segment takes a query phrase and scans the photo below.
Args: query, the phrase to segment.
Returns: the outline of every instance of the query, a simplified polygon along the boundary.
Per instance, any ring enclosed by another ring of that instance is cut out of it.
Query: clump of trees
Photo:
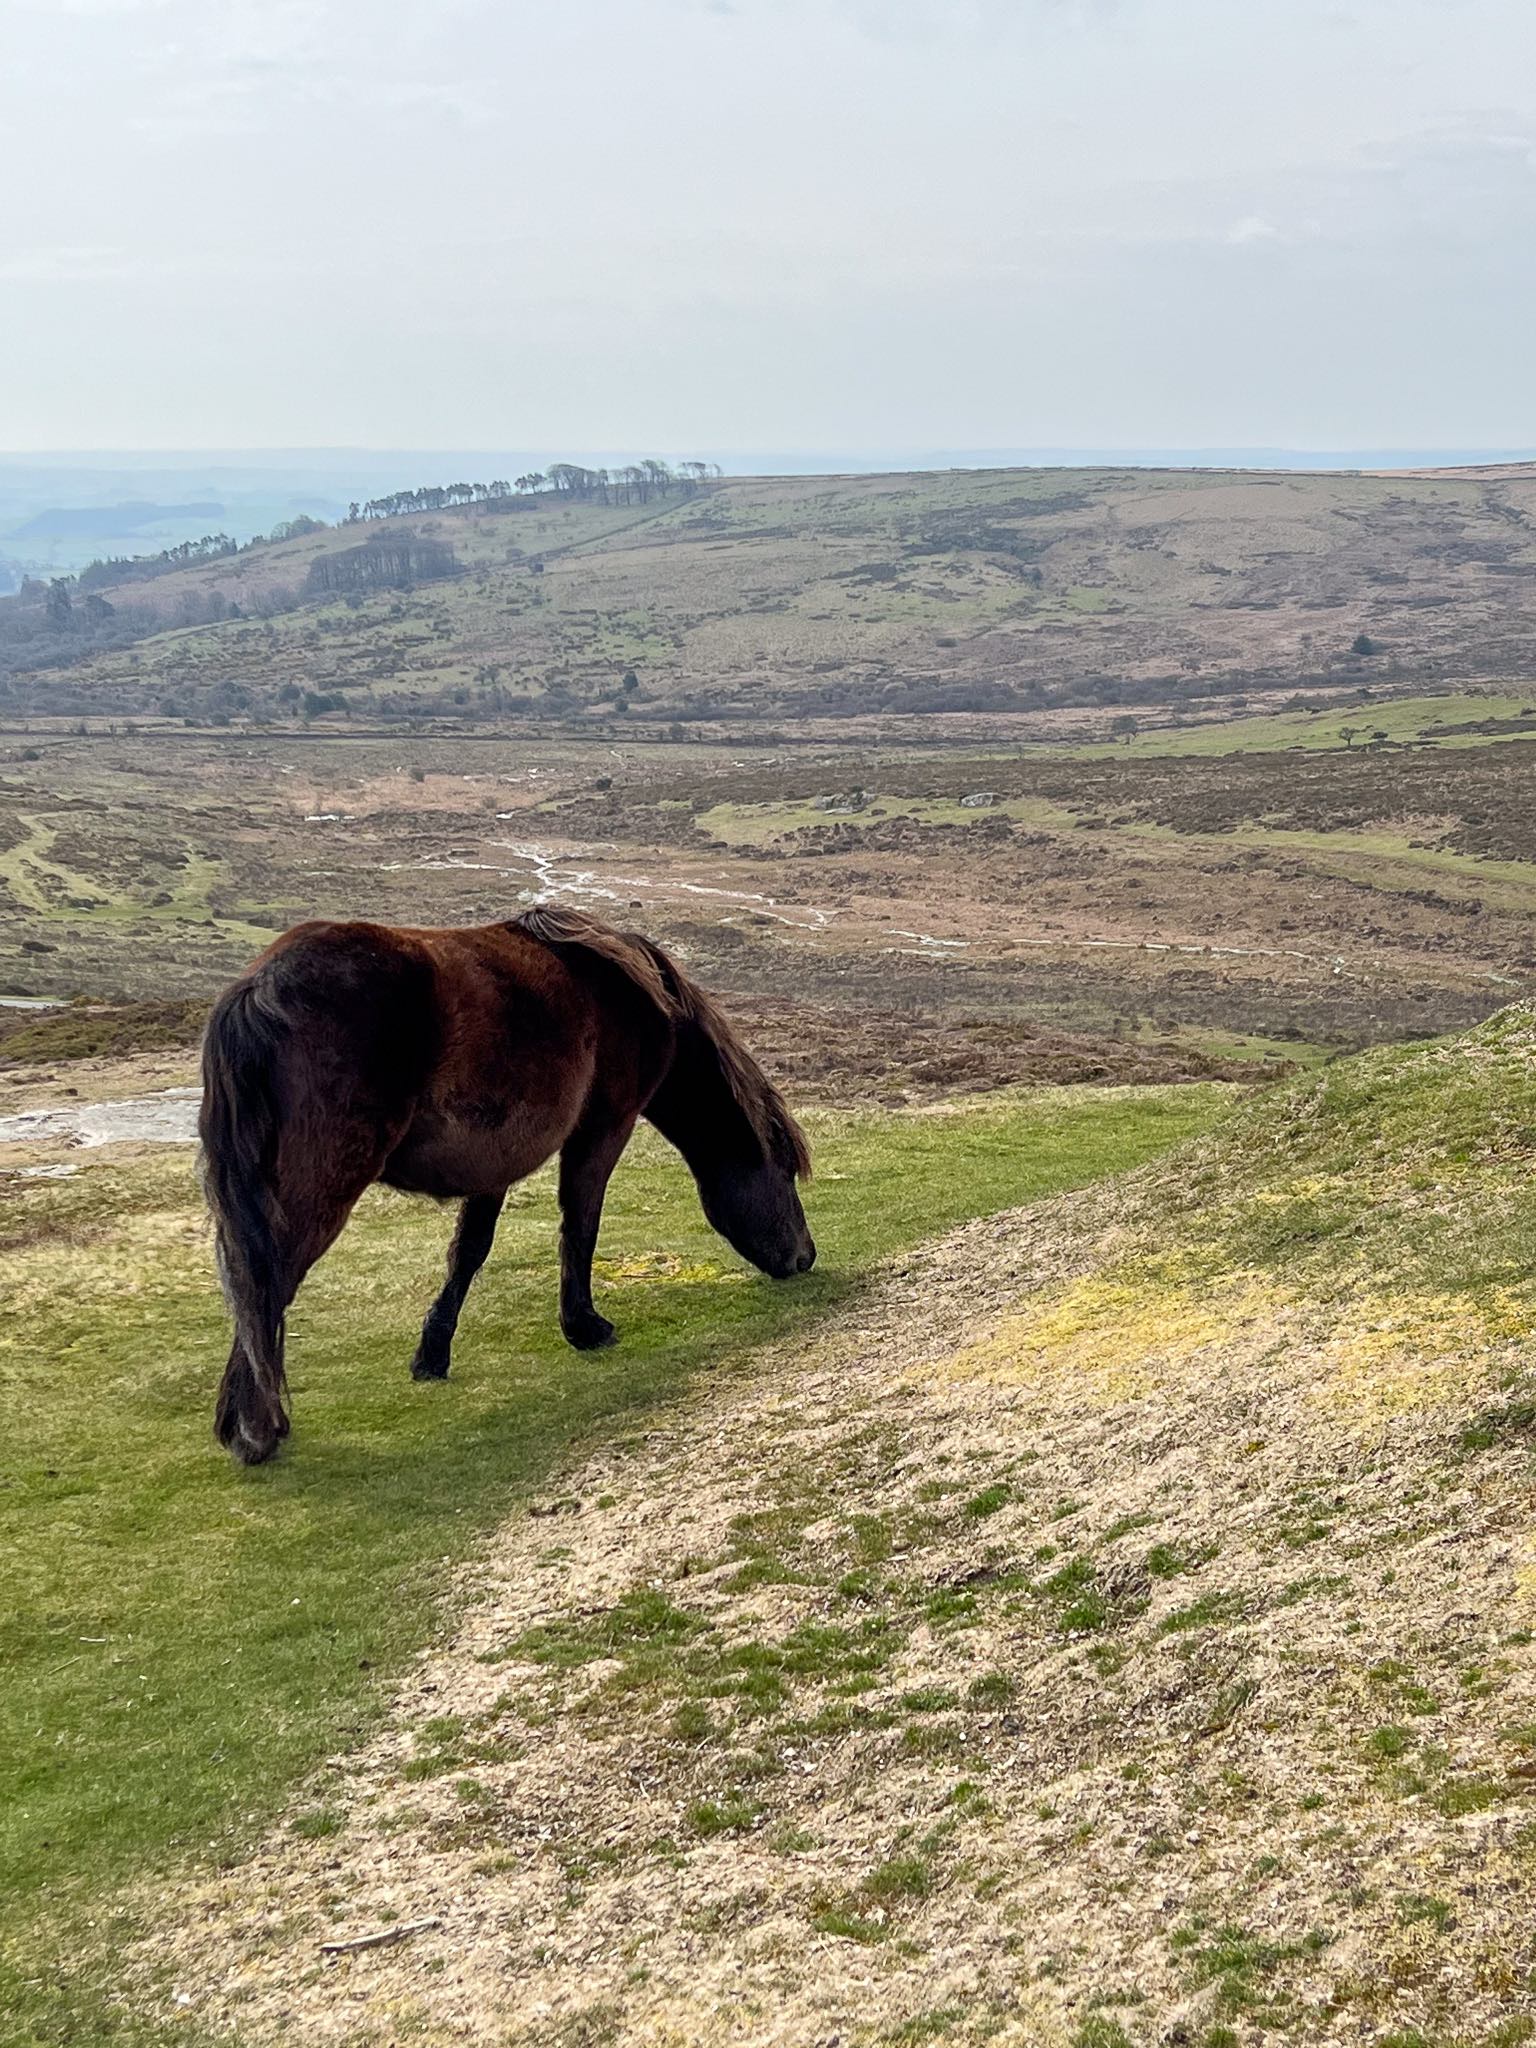
[[[225,559],[273,544],[328,530],[327,521],[301,514],[275,525],[269,535],[255,535],[242,545],[223,532],[207,535],[170,547],[152,555],[98,558],[87,564],[72,580],[79,592],[155,579],[192,566]]]
[[[349,506],[348,523],[432,512],[472,504],[509,506],[546,494],[562,500],[618,504],[644,503],[676,493],[690,494],[721,473],[719,465],[695,460],[671,465],[657,458],[613,469],[588,467],[568,462],[555,463],[546,471],[529,471],[513,480],[427,486],[391,493]]]
[[[312,516],[300,514],[289,520],[277,523],[266,537],[258,536],[246,545],[251,547],[293,540],[314,533],[329,530],[327,521]]]
[[[306,597],[392,588],[406,588],[419,582],[441,579],[456,574],[461,566],[453,547],[441,541],[422,537],[408,530],[373,537],[357,546],[318,555],[310,566],[305,587]]]
[[[149,580],[201,563],[233,556],[240,552],[239,544],[229,535],[218,532],[165,549],[154,555],[97,559],[87,564],[73,581],[82,592],[106,585],[115,586],[130,582]]]
[[[511,500],[514,488],[507,480],[494,480],[489,483],[460,483],[422,487],[390,493],[364,502],[354,501],[349,505],[347,523],[444,510],[455,506]]]
[[[650,458],[611,470],[606,468],[590,469],[571,463],[557,463],[546,473],[532,472],[517,480],[520,492],[535,496],[546,489],[558,498],[604,503],[648,503],[652,498],[696,491],[711,475],[719,476],[719,467],[699,461],[682,462],[674,468],[662,460]]]
[[[0,601],[0,678],[11,672],[75,661],[91,653],[129,645],[144,630],[137,616],[121,612],[98,591],[81,592],[74,577],[60,577],[49,580],[27,577],[18,592]]]
[[[96,655],[125,649],[147,636],[171,628],[195,627],[253,616],[267,618],[292,609],[297,599],[293,589],[269,586],[238,601],[209,584],[199,583],[178,590],[172,602],[152,599],[116,604],[94,585],[109,580],[117,565],[99,562],[77,576],[25,578],[18,592],[0,599],[0,677],[33,669],[67,667]],[[183,560],[207,560],[234,551],[233,546]],[[127,584],[143,582],[141,574],[122,574],[118,580]],[[149,577],[165,573],[161,567],[150,566]]]

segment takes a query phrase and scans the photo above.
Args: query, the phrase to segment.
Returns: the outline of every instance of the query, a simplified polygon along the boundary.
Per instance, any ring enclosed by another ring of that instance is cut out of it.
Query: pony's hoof
[[[417,1381],[445,1380],[449,1376],[450,1356],[447,1352],[429,1352],[419,1348],[411,1362],[410,1369],[411,1377]]]
[[[610,1346],[616,1341],[617,1333],[614,1325],[604,1317],[593,1312],[578,1318],[572,1318],[562,1323],[562,1329],[568,1343],[578,1350],[591,1350]]]
[[[242,1427],[228,1446],[236,1461],[243,1466],[252,1466],[266,1462],[274,1456],[287,1432],[286,1426],[281,1430],[261,1435],[249,1433]]]
[[[286,1411],[281,1408],[255,1416],[246,1415],[235,1409],[221,1406],[216,1417],[214,1433],[217,1441],[241,1465],[255,1465],[271,1459],[290,1432],[290,1423]]]

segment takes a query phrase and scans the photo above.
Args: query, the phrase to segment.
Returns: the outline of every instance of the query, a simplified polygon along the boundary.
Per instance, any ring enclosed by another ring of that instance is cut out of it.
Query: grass
[[[1081,758],[1125,756],[1222,756],[1240,752],[1363,750],[1378,733],[1395,745],[1450,747],[1482,746],[1505,738],[1536,737],[1536,690],[1521,696],[1464,693],[1433,696],[1374,697],[1365,703],[1320,702],[1315,709],[1226,719],[1182,728],[1155,726],[1126,740],[1078,746],[1069,750]],[[1512,722],[1514,729],[1504,734],[1468,730],[1485,721]]]
[[[1143,1019],[1138,1024],[1135,1036],[1143,1042],[1174,1045],[1214,1058],[1241,1061],[1262,1061],[1309,1069],[1337,1057],[1339,1048],[1298,1038],[1274,1038],[1255,1033],[1226,1030],[1190,1024],[1166,1028]]]
[[[510,1205],[495,1256],[467,1312],[452,1381],[416,1387],[404,1372],[417,1324],[437,1282],[449,1219],[427,1207],[376,1190],[299,1300],[290,1339],[297,1435],[274,1466],[238,1473],[209,1444],[207,1409],[226,1340],[189,1158],[181,1154],[30,1186],[4,1209],[0,1271],[10,1310],[0,1341],[0,1417],[8,1452],[0,1496],[0,1546],[11,1561],[8,1612],[0,1631],[0,1890],[9,1902],[0,2002],[34,2038],[109,2039],[113,2027],[60,1960],[121,1884],[200,1857],[237,1858],[318,1758],[360,1740],[379,1711],[388,1682],[454,1596],[454,1565],[584,1437],[685,1388],[690,1373],[810,1324],[845,1297],[875,1260],[959,1221],[1137,1164],[1212,1122],[1222,1102],[1217,1090],[1070,1091],[985,1100],[944,1118],[897,1115],[813,1120],[820,1175],[809,1196],[823,1262],[804,1285],[782,1290],[743,1269],[705,1227],[686,1173],[658,1140],[641,1140],[616,1178],[603,1245],[613,1283],[604,1301],[622,1328],[620,1348],[579,1358],[561,1345],[553,1319],[554,1209],[545,1176]],[[778,1670],[721,1672],[733,1690],[781,1683]],[[858,1663],[864,1649],[806,1643],[811,1660]],[[634,1646],[650,1644],[667,1617],[632,1615]],[[679,1257],[681,1280],[639,1256],[659,1245]],[[551,1646],[551,1661],[578,1661],[589,1645]],[[626,1654],[615,1640],[589,1654]]]
[[[1528,860],[1506,860],[1422,842],[1413,830],[1387,823],[1317,829],[1249,817],[1215,832],[1121,815],[1112,824],[1112,841],[1127,859],[1150,855],[1179,872],[1190,859],[1231,857],[1234,848],[1305,863],[1320,877],[1364,887],[1386,899],[1421,897],[1426,888],[1450,901],[1525,916],[1536,907],[1536,877]],[[986,809],[966,809],[953,797],[904,797],[868,791],[861,811],[824,811],[811,796],[766,803],[721,803],[694,818],[698,832],[732,846],[780,846],[798,831],[835,825],[864,832],[899,818],[917,825],[973,830],[1001,818],[1023,829],[1061,836],[1073,835],[1084,821],[1073,806],[1036,797],[1001,797]],[[1232,1059],[1281,1059],[1317,1063],[1325,1054],[1318,1044],[1226,1029],[1221,1019],[1208,1028],[1185,1025],[1170,1034],[1195,1051]],[[1142,1038],[1167,1038],[1168,1032],[1142,1022]],[[976,760],[977,787],[987,787],[987,761]]]
[[[898,818],[926,826],[973,827],[989,819],[1004,818],[1029,829],[1069,831],[1075,828],[1076,816],[1068,807],[1033,797],[1002,798],[983,809],[966,808],[959,799],[870,794],[861,810],[826,809],[817,798],[756,802],[722,802],[696,816],[697,829],[710,838],[736,845],[765,846],[792,832],[837,825],[864,831]],[[837,798],[837,769],[828,770],[828,795]],[[985,762],[978,763],[979,787],[985,787]]]
[[[194,999],[107,1005],[76,1002],[56,1012],[29,1017],[25,1012],[0,1013],[0,1058],[14,1062],[116,1057],[142,1052],[190,1048],[198,1042],[207,1013],[207,1003]]]
[[[61,836],[59,826],[42,818],[16,813],[25,837],[0,854],[0,891],[24,911],[49,923],[73,927],[98,925],[183,925],[189,921],[216,925],[244,941],[264,944],[268,934],[239,920],[212,917],[210,896],[223,876],[222,864],[189,845],[178,845],[173,856],[153,855],[132,889],[94,873],[86,874],[51,857]]]
[[[1193,1987],[1214,1987],[1214,2009],[1223,2015],[1242,2016],[1254,2021],[1283,2020],[1287,1999],[1271,1982],[1287,1963],[1318,1955],[1333,1939],[1325,1929],[1312,1930],[1297,1942],[1281,1943],[1258,1936],[1241,1925],[1229,1923],[1211,1928],[1197,1919],[1174,1929],[1169,1947],[1180,1959]]]

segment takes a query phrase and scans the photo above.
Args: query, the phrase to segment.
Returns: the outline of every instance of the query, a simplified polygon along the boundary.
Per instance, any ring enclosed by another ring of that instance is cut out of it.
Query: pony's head
[[[740,1042],[721,1011],[660,946],[638,934],[618,932],[582,912],[558,906],[538,906],[520,914],[515,925],[546,945],[577,949],[619,971],[649,1001],[673,1039],[672,1057],[664,1078],[645,1106],[645,1116],[681,1153],[693,1173],[707,1219],[743,1257],[774,1278],[786,1278],[809,1269],[817,1256],[796,1185],[811,1172],[806,1138],[775,1087]]]
[[[796,1184],[811,1173],[806,1139],[777,1089],[743,1047],[717,1006],[657,948],[649,948],[662,974],[672,1006],[677,1045],[668,1074],[646,1108],[647,1118],[680,1150],[693,1173],[707,1220],[743,1257],[774,1278],[787,1278],[810,1269],[817,1255]]]
[[[784,1128],[773,1131],[768,1142],[759,1147],[726,1150],[707,1160],[690,1158],[707,1221],[744,1257],[773,1278],[788,1278],[813,1266],[817,1254],[796,1183],[809,1164],[803,1138],[786,1111]]]

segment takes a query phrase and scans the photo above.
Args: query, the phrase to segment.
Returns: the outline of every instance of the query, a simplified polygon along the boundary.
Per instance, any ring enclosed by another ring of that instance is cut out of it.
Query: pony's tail
[[[219,1441],[248,1463],[267,1457],[289,1430],[285,1408],[284,1317],[287,1301],[276,1171],[280,1115],[278,1071],[288,1034],[286,1023],[259,979],[246,979],[227,991],[213,1008],[203,1042],[203,1097],[200,1119],[204,1188],[214,1221],[220,1278],[235,1325],[237,1344],[219,1393],[215,1429]]]

